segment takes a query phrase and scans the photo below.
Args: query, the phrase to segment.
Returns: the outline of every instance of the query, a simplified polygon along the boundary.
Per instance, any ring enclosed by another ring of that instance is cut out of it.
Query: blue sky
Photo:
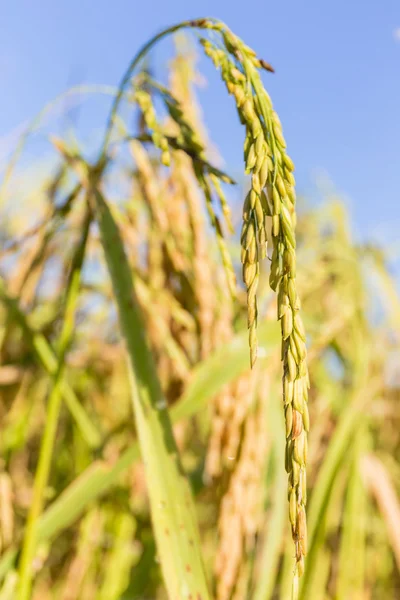
[[[326,172],[338,191],[346,196],[350,208],[354,232],[370,238],[396,242],[400,226],[400,0],[375,1],[371,0],[310,0],[303,2],[288,0],[284,2],[216,0],[186,1],[70,0],[62,2],[47,0],[1,2],[0,72],[1,76],[0,145],[7,143],[7,135],[29,119],[48,101],[71,85],[83,82],[117,84],[130,59],[140,45],[161,28],[184,19],[202,16],[214,16],[223,20],[263,57],[274,65],[277,74],[265,76],[264,80],[283,123],[289,151],[296,164],[300,192],[312,193],[317,174]],[[232,103],[208,64],[201,62],[210,84],[201,94],[207,124],[225,159],[225,168],[232,173],[240,173],[242,133]],[[102,127],[109,100],[91,101],[79,114],[78,126],[88,130]],[[162,70],[170,50],[167,44],[160,47],[156,55],[156,63]]]

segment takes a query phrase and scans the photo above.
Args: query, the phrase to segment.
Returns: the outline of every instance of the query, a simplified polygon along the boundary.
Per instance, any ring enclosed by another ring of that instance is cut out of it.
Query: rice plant
[[[0,474],[0,599],[248,600],[398,597],[400,564],[399,452],[398,396],[400,383],[395,365],[400,322],[399,297],[383,249],[353,242],[343,203],[330,198],[316,211],[303,202],[297,215],[294,172],[279,118],[263,83],[274,69],[219,20],[198,19],[175,25],[152,38],[134,57],[117,90],[105,90],[114,98],[96,161],[88,160],[77,136],[48,136],[54,159],[43,177],[31,181],[17,161],[29,142],[29,133],[41,125],[42,113],[29,128],[5,168],[2,189],[2,250],[0,256],[0,416],[2,423]],[[235,105],[243,129],[244,151],[243,184],[248,189],[237,208],[232,190],[235,183],[213,150],[196,97],[197,55],[210,57]],[[178,40],[166,82],[147,68],[152,46],[183,29],[196,32],[196,52]],[[17,183],[26,181],[27,195],[22,199]],[[379,319],[371,313],[379,305]]]

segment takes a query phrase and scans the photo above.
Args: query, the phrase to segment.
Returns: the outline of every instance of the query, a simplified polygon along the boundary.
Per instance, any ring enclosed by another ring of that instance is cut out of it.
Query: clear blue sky
[[[161,28],[180,20],[202,16],[214,16],[223,20],[276,68],[276,75],[266,75],[265,82],[283,122],[289,150],[296,164],[300,191],[310,190],[318,170],[326,171],[337,189],[348,196],[352,213],[354,230],[364,236],[394,241],[400,237],[400,6],[400,0],[329,0],[287,1],[189,0],[113,0],[14,0],[1,2],[0,72],[1,76],[0,131],[1,138],[35,114],[45,103],[72,84],[83,82],[117,84],[132,55],[147,38]],[[236,174],[241,167],[240,147],[242,135],[232,104],[216,78],[204,63],[207,76],[211,76],[210,89],[202,93],[207,123],[226,161],[226,169]],[[107,106],[104,101],[79,115],[79,126],[85,118],[92,128],[101,126]],[[163,45],[157,54],[157,64],[162,65],[169,48]]]

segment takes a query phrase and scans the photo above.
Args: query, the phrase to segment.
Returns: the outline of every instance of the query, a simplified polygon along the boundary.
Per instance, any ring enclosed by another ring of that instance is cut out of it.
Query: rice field
[[[112,108],[94,161],[79,143],[79,130],[60,137],[56,125],[48,137],[53,159],[43,166],[39,158],[22,161],[33,133],[41,130],[60,98],[49,104],[28,127],[3,168],[1,186],[0,319],[0,600],[385,600],[400,598],[400,376],[399,365],[400,297],[386,248],[355,240],[345,202],[329,195],[317,208],[296,193],[295,165],[285,141],[282,124],[267,90],[274,68],[218,20],[201,18],[174,26],[155,36],[135,55],[117,90],[101,87],[66,92],[109,94]],[[215,147],[198,103],[196,53],[210,57],[243,125],[243,171],[241,181],[234,180]],[[165,81],[147,67],[153,45],[179,30],[195,30],[192,52],[179,42]]]

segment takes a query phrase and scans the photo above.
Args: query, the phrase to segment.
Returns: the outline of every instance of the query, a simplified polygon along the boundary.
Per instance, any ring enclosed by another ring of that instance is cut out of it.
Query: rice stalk
[[[87,211],[82,228],[82,235],[73,258],[70,276],[65,298],[65,308],[63,325],[58,344],[58,354],[57,367],[54,375],[53,384],[48,401],[46,423],[40,449],[38,465],[36,470],[32,501],[28,517],[19,565],[19,578],[17,596],[17,600],[28,600],[31,594],[32,576],[32,565],[37,542],[38,521],[42,510],[44,499],[44,494],[49,475],[62,397],[61,386],[63,372],[65,365],[65,357],[72,339],[74,331],[75,314],[77,306],[81,274],[91,219],[91,213]]]

